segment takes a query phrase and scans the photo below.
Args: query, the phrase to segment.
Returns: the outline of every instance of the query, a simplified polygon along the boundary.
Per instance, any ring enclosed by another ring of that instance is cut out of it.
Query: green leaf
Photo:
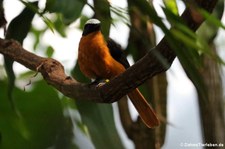
[[[135,0],[131,2],[135,5],[136,5],[143,14],[148,15],[151,21],[155,24],[160,27],[165,34],[169,32],[165,24],[163,23],[162,18],[159,17],[156,11],[153,6],[152,6],[145,0]]]
[[[22,44],[24,39],[25,39],[30,29],[31,25],[31,23],[35,14],[35,12],[30,9],[31,8],[25,7],[23,11],[16,17],[11,21],[7,29],[6,35],[6,39],[14,39],[18,41]],[[11,103],[12,108],[15,109],[14,102],[13,104],[13,99],[12,95],[14,86],[15,78],[14,72],[13,69],[13,62],[10,58],[6,57],[4,57],[5,67],[7,74],[9,82],[8,85],[8,96]],[[39,2],[35,2],[31,3],[28,3],[34,7],[37,7],[38,3]]]
[[[41,16],[43,20],[50,30],[54,33],[54,25],[51,20],[46,17],[42,15]]]
[[[175,14],[176,15],[178,15],[178,9],[177,5],[176,0],[163,0],[164,4],[165,5],[167,10],[169,10]]]
[[[166,17],[169,22],[170,22],[171,26],[175,26],[178,24],[176,23],[181,24],[183,23],[183,21],[180,17],[179,15],[174,13],[173,10],[172,10],[168,8],[163,8],[162,6],[162,10],[163,10]]]
[[[100,104],[88,102],[76,101],[80,113],[82,117],[82,121],[86,124],[92,140],[96,148],[103,149],[105,148],[110,149],[123,149],[124,147],[121,141],[115,125],[112,106],[111,104]]]
[[[110,9],[112,13],[114,13],[117,17],[118,15],[118,19],[113,18],[113,21],[121,20],[120,21],[122,20],[123,23],[128,25],[129,27],[129,21],[130,23],[129,19],[128,14],[129,16],[128,11],[127,9],[116,6],[113,6],[111,5]]]
[[[1,139],[0,148],[15,149],[26,149],[30,148],[35,149],[44,149],[54,145],[64,125],[62,109],[60,101],[58,97],[58,93],[54,90],[49,87],[46,83],[42,82],[33,83],[32,86],[33,89],[29,92],[24,92],[19,89],[15,88],[14,95],[15,99],[15,103],[19,111],[19,115],[16,115],[14,111],[12,111],[9,105],[6,94],[6,82],[0,82],[1,93],[0,96],[0,127]]]
[[[200,42],[197,41],[199,41],[197,36],[187,28],[188,27],[183,26],[184,28],[180,30],[176,28],[172,29],[171,32],[173,36],[169,36],[172,38],[168,39],[168,40],[171,47],[176,53],[179,60],[186,73],[190,79],[191,79],[194,84],[196,88],[199,92],[199,96],[200,96],[205,99],[207,99],[206,92],[206,88],[204,84],[200,73],[199,70],[202,66],[202,59],[198,51],[199,49],[203,49],[208,47],[206,46]],[[175,43],[180,43],[178,44],[173,44]],[[207,52],[209,51],[207,48]],[[183,32],[186,31],[188,32]]]
[[[25,7],[23,11],[16,17],[11,21],[8,28],[7,27],[6,39],[12,39],[12,38],[18,41],[22,44],[29,31],[30,31],[31,23],[35,14],[35,12],[29,7]],[[39,2],[36,2],[32,3],[28,3],[34,7],[37,7],[38,3]]]
[[[86,0],[54,0],[47,0],[46,3],[46,10],[50,12],[54,12],[61,13],[63,16],[63,21],[65,24],[69,24],[79,18],[81,14],[81,12],[83,8],[86,3]]]
[[[46,50],[46,53],[49,58],[52,57],[52,56],[54,52],[54,50],[52,46],[48,46]]]
[[[110,8],[110,4],[108,0],[95,0],[94,3],[94,13],[95,11],[94,17],[100,20],[101,22],[101,30],[105,38],[108,38],[109,36],[110,29],[111,23],[112,18],[111,20]]]
[[[204,10],[200,10],[202,14],[206,19],[207,17],[207,21],[213,24],[218,27],[222,27],[221,28],[225,29],[225,26],[219,19],[212,15],[208,13],[208,12]]]
[[[85,15],[81,15],[80,20],[79,29],[83,30],[83,26],[84,27],[86,22],[89,18],[89,17]]]
[[[77,109],[77,107],[74,101],[74,100],[68,98],[64,96],[63,96],[61,100],[64,108],[64,112],[66,117],[67,117],[68,121],[69,121],[73,122],[71,123],[73,127],[73,131],[75,131],[75,133],[73,135],[74,139],[73,140],[73,145],[76,145],[77,148],[94,148],[94,146],[92,142],[86,127],[81,120],[80,115]],[[59,149],[64,148],[65,148],[65,142],[62,147]],[[70,148],[67,149],[71,149],[71,146]],[[72,140],[71,141],[72,143]]]
[[[222,0],[220,0],[217,4],[215,9],[214,10],[212,14],[210,14],[204,10],[199,9],[202,14],[206,19],[206,20],[200,27],[197,31],[197,33],[202,39],[208,43],[209,42],[213,41],[217,34],[220,27],[224,29],[225,29],[225,25],[219,20],[222,18],[224,10],[224,1]]]
[[[55,19],[54,24],[55,28],[59,34],[63,37],[66,37],[66,35],[65,31],[66,27],[64,23],[63,24],[62,15],[57,15],[56,17],[56,21]]]
[[[28,8],[40,16],[45,23],[48,27],[48,29],[49,27],[51,31],[54,32],[54,26],[52,22],[45,16],[44,17],[44,13],[39,11],[38,7],[37,7],[33,5],[32,4],[32,3],[24,1],[25,0],[20,0],[22,4],[23,3],[24,4],[26,8]]]

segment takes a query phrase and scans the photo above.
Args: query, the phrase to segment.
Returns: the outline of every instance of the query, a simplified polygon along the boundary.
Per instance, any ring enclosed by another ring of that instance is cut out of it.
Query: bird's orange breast
[[[110,54],[109,50],[102,35],[100,31],[98,31],[82,37],[79,44],[78,61],[81,70],[83,74],[87,76],[89,78],[100,78],[109,79],[125,71],[125,68],[119,63],[115,60],[114,60]]]

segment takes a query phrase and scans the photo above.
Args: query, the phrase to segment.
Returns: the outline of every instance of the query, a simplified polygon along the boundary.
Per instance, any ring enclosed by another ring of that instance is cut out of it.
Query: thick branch
[[[11,58],[19,63],[32,70],[40,72],[43,76],[47,83],[53,86],[58,90],[67,96],[76,99],[85,99],[98,102],[103,102],[101,97],[100,97],[99,93],[96,89],[92,87],[88,87],[88,85],[82,84],[78,82],[70,77],[67,76],[64,71],[64,67],[57,61],[53,59],[49,58],[44,58],[36,55],[25,50],[20,44],[20,43],[14,40],[8,40],[0,39],[0,53],[1,53],[6,56]],[[88,91],[88,95],[87,97],[87,93]]]
[[[170,67],[164,67],[161,63],[156,56],[156,52],[157,53],[163,56],[166,60],[169,65],[171,65],[176,55],[169,45],[169,44],[164,37],[161,42],[156,46],[156,48],[150,51],[139,61],[125,72],[108,83],[102,87],[96,88],[92,86],[88,85],[82,84],[73,79],[65,74],[63,66],[57,61],[53,59],[45,58],[38,56],[27,51],[17,42],[13,40],[8,40],[0,39],[0,51],[3,55],[7,56],[28,68],[32,70],[40,72],[43,76],[47,83],[53,86],[65,95],[71,98],[78,99],[93,101],[98,102],[103,102],[107,103],[116,101],[141,84],[148,79],[161,72],[165,71]],[[201,18],[195,19],[191,9],[186,9],[182,16],[188,27],[189,27],[194,31],[200,26],[204,19],[199,16],[197,16]],[[199,0],[199,7],[203,8],[211,13],[217,1],[213,0],[203,1]]]

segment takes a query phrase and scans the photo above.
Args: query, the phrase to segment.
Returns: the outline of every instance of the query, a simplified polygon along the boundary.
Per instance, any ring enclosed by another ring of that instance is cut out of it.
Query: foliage
[[[46,148],[51,146],[55,144],[62,128],[65,127],[64,122],[65,118],[63,117],[62,108],[57,92],[49,87],[42,81],[32,83],[32,87],[31,91],[24,91],[18,88],[14,89],[13,95],[16,107],[16,111],[13,111],[9,103],[8,98],[6,93],[7,89],[6,81],[1,81],[0,83],[1,93],[0,98],[1,102],[0,111],[1,116],[0,123],[1,141],[0,148],[5,148],[9,149],[18,148]]]
[[[7,71],[7,78],[13,80],[7,82],[5,76],[0,76],[0,148],[6,149],[23,149],[34,148],[32,149],[57,148],[73,149],[80,148],[116,148],[120,149],[125,148],[122,142],[115,124],[112,105],[108,105],[91,103],[87,103],[80,101],[75,102],[65,97],[39,79],[31,82],[31,85],[28,85],[29,90],[24,91],[14,84],[14,75],[12,61],[9,64],[5,63],[5,69],[11,71]],[[13,38],[21,42],[26,38],[28,33],[34,35],[35,42],[33,44],[34,51],[41,44],[40,39],[45,32],[50,30],[59,33],[62,37],[66,37],[66,29],[74,22],[79,20],[81,27],[88,18],[83,12],[85,6],[90,8],[93,12],[100,11],[109,12],[109,16],[102,17],[106,27],[103,34],[108,35],[110,30],[110,25],[114,23],[117,19],[123,20],[125,24],[130,27],[129,20],[126,16],[128,11],[111,5],[106,1],[99,7],[104,8],[108,10],[94,10],[98,6],[93,6],[85,0],[47,0],[44,10],[39,9],[37,3],[39,2],[31,3],[21,0],[25,7],[24,10],[8,24],[9,25],[6,38]],[[157,12],[154,7],[145,0],[136,0],[132,3],[145,15],[167,35],[167,38],[189,76],[196,82],[196,88],[200,90],[203,96],[205,92],[198,69],[202,65],[201,58],[202,53],[214,58],[217,62],[223,62],[218,56],[214,57],[202,36],[197,36],[195,33],[185,26],[184,22],[178,17],[178,9],[176,1],[164,0],[165,4],[162,8],[166,17],[172,28],[170,31],[162,18],[158,16]],[[45,28],[37,29],[30,25],[35,14],[42,19],[46,24]],[[201,10],[202,14],[207,18],[210,18],[209,22],[215,26],[217,31],[218,27],[225,27],[218,19]],[[78,65],[76,65],[72,73],[77,80],[84,82],[90,81],[80,73]],[[51,57],[54,53],[54,49],[51,44],[44,48],[46,57]],[[216,37],[216,32],[211,27],[210,38]],[[164,58],[159,56],[162,64],[168,67]],[[111,18],[110,12],[115,14],[117,18]],[[28,80],[29,78],[25,72],[22,76]],[[206,32],[199,31],[199,35]],[[0,67],[0,72],[3,72],[2,67]]]

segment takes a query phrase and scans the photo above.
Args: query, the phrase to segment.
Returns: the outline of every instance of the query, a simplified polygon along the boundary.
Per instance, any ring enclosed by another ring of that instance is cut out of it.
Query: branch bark
[[[132,90],[140,85],[148,79],[151,78],[157,74],[165,71],[170,67],[165,67],[158,59],[154,53],[158,53],[165,58],[168,64],[171,65],[173,61],[176,56],[175,52],[171,49],[169,44],[165,36],[158,45],[153,49],[148,52],[144,57],[131,67],[127,71],[113,79],[108,83],[101,87],[96,88],[95,86],[80,83],[65,74],[63,66],[57,61],[53,59],[45,58],[36,55],[25,50],[18,42],[14,40],[10,40],[0,39],[0,51],[3,55],[8,57],[30,69],[41,73],[48,84],[52,85],[54,87],[66,96],[75,99],[79,99],[102,103],[109,103],[114,102],[118,100]],[[186,9],[183,14],[182,18],[190,29],[195,31],[205,19],[199,15],[197,20],[194,16],[193,9]],[[207,0],[209,1],[198,0],[196,2],[199,7],[202,8],[211,13],[217,2],[217,0]]]

